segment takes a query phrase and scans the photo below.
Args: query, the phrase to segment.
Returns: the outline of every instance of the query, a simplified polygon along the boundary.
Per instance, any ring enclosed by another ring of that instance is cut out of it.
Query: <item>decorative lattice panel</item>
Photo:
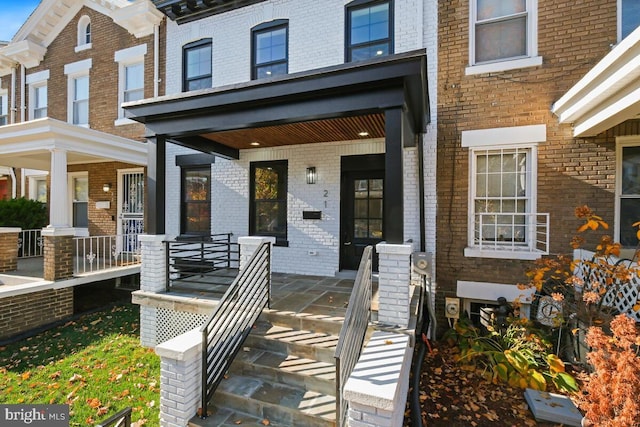
[[[635,269],[636,273],[631,275],[631,279],[628,282],[622,283],[614,279],[613,289],[605,295],[604,304],[611,307],[615,307],[620,313],[625,313],[637,322],[640,322],[640,311],[635,311],[633,307],[639,299],[640,289],[640,268],[637,263],[626,260],[621,261],[614,257],[608,261],[613,264],[617,262],[622,262],[633,271]],[[586,264],[582,263],[576,266],[575,275],[588,283],[588,281],[597,281],[604,283],[607,279],[600,270],[590,270]],[[592,260],[594,253],[589,251],[582,250],[576,252],[576,259],[588,260]]]
[[[171,310],[163,308],[157,308],[157,343],[162,343],[195,328],[202,326],[207,319],[207,315]]]

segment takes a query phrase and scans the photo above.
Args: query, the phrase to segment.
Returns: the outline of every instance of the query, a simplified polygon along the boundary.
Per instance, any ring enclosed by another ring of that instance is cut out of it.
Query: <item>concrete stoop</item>
[[[291,426],[320,427],[335,426],[335,367],[334,354],[341,322],[334,319],[301,318],[299,315],[264,311],[217,390],[208,409],[209,417],[204,420],[194,416],[189,425],[195,427],[246,425],[265,425],[265,420],[272,426]]]

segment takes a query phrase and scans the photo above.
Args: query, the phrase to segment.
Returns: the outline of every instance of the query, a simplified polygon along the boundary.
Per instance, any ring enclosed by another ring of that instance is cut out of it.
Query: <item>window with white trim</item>
[[[546,129],[544,125],[536,125],[507,128],[501,128],[462,132],[462,145],[469,148],[470,174],[469,193],[468,246],[465,250],[465,256],[524,259],[531,259],[548,252],[548,214],[536,213],[537,197],[537,143],[546,140]]]
[[[74,228],[88,228],[88,175],[85,171],[80,173],[76,173],[70,174],[71,186],[71,212],[72,216],[71,223]]]
[[[465,74],[474,74],[499,71],[542,64],[542,58],[537,56],[537,0],[470,0],[470,28],[469,65]]]
[[[77,44],[75,48],[76,52],[87,49],[90,49],[92,46],[91,23],[90,19],[87,15],[83,15],[78,21],[77,34]]]
[[[620,41],[625,38],[640,25],[640,2],[637,0],[618,0],[618,40]]]
[[[29,119],[33,120],[34,119],[43,118],[48,116],[48,88],[49,70],[45,70],[27,75],[25,81],[28,86],[29,97],[28,108],[29,106],[28,115]]]
[[[124,110],[120,105],[125,102],[136,101],[144,98],[144,58],[147,52],[147,44],[143,44],[120,50],[115,52],[114,59],[118,64],[119,71],[118,90],[118,118],[114,124],[119,125],[133,123],[133,121],[125,118]]]
[[[8,97],[6,93],[0,93],[0,126],[2,126],[8,124]]]
[[[29,198],[32,200],[36,200],[40,202],[45,204],[48,202],[47,193],[48,192],[47,185],[47,175],[41,175],[39,176],[29,176],[28,184],[29,186]]]
[[[86,127],[89,127],[89,96],[90,92],[89,81],[89,75],[92,64],[91,58],[64,65],[64,72],[68,79],[67,86],[67,121],[73,124]]]
[[[638,243],[638,239],[636,235],[637,227],[633,227],[633,224],[640,220],[640,141],[618,143],[617,148],[617,158],[618,164],[616,182],[616,234],[622,246],[630,248],[635,248]]]

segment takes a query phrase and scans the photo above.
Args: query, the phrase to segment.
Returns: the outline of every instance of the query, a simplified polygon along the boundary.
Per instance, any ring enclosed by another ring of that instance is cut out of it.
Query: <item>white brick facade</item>
[[[232,232],[235,238],[249,234],[249,170],[251,162],[288,159],[288,189],[287,238],[290,247],[273,247],[273,272],[282,272],[333,276],[339,270],[340,194],[340,156],[384,153],[384,140],[359,140],[240,151],[240,160],[216,159],[212,167],[212,234]],[[212,38],[212,70],[214,87],[250,81],[251,61],[251,29],[258,24],[278,19],[289,19],[289,74],[345,63],[345,7],[351,0],[271,0],[179,25],[168,20],[166,51],[167,55],[166,94],[179,93],[182,89],[182,49],[185,44],[208,37]],[[436,119],[436,95],[437,4],[435,0],[394,0],[394,54],[422,48],[427,48],[428,79],[432,122]],[[420,249],[420,221],[418,148],[404,148],[404,234],[406,242],[411,240],[414,250]],[[436,179],[436,124],[432,123],[419,142],[424,146],[424,161],[426,250],[435,253]],[[191,154],[195,151],[169,144],[167,151],[167,212],[180,213],[180,168],[175,165],[175,154]],[[170,237],[180,234],[180,214],[166,214],[166,233]],[[318,174],[318,184],[310,185],[305,184],[305,171],[307,166],[315,166]],[[302,220],[302,210],[322,210],[322,220]]]

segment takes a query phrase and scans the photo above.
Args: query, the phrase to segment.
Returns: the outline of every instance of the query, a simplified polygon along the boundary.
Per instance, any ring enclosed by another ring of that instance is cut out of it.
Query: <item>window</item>
[[[77,45],[75,48],[75,52],[91,48],[92,47],[91,24],[90,19],[86,14],[80,18],[78,22],[77,33]]]
[[[276,237],[276,245],[287,245],[287,177],[288,161],[259,162],[252,163],[250,169],[250,234]]]
[[[88,228],[88,178],[86,174],[82,174],[82,176],[71,176],[72,184],[72,226],[78,228]]]
[[[474,74],[486,72],[501,71],[509,69],[538,65],[542,64],[542,59],[537,56],[537,0],[471,0],[470,17],[470,67],[466,70],[467,74]],[[474,70],[473,66],[480,67]]]
[[[72,124],[79,125],[87,125],[89,122],[89,106],[88,102],[89,96],[89,76],[82,76],[72,79],[73,88],[72,113]]]
[[[543,124],[508,128],[501,128],[471,131],[465,131],[462,135],[462,146],[469,148],[470,167],[469,202],[469,241],[464,255],[497,258],[534,259],[548,252],[548,214],[536,213],[537,143],[546,140],[546,128]]]
[[[125,118],[124,109],[119,106],[123,103],[140,100],[144,98],[144,58],[147,52],[147,44],[141,44],[139,45],[116,51],[114,55],[114,59],[118,64],[119,73],[118,88],[118,118],[115,122],[115,126],[134,123],[132,120]]]
[[[212,87],[212,50],[211,39],[204,39],[184,46],[183,51],[183,91],[190,91]]]
[[[29,176],[29,195],[30,199],[38,201],[45,204],[47,203],[47,176]]]
[[[636,234],[637,228],[632,226],[640,217],[640,146],[636,141],[633,145],[627,144],[619,144],[617,157],[619,165],[618,170],[618,176],[616,181],[617,191],[616,209],[617,213],[617,217],[616,226],[618,229],[619,242],[625,247],[636,247],[638,242]]]
[[[393,50],[392,36],[393,32],[393,9],[391,1],[370,1],[356,0],[347,5],[347,32],[346,37],[347,43],[346,62],[365,60],[370,58],[392,54]]]
[[[2,126],[8,124],[8,102],[7,95],[5,94],[0,94],[0,126]]]
[[[252,33],[252,55],[253,61],[252,78],[257,79],[287,74],[288,70],[288,20],[278,20],[268,23],[259,25],[253,28]]]
[[[34,97],[33,118],[35,119],[47,117],[47,108],[48,104],[47,95],[47,85],[35,86],[33,90]]]
[[[181,234],[186,235],[195,235],[210,236],[211,220],[211,192],[210,188],[211,172],[211,166],[204,166],[185,168],[181,168],[182,173],[181,226]]]
[[[619,20],[619,40],[624,39],[640,25],[640,3],[636,0],[618,0]]]

